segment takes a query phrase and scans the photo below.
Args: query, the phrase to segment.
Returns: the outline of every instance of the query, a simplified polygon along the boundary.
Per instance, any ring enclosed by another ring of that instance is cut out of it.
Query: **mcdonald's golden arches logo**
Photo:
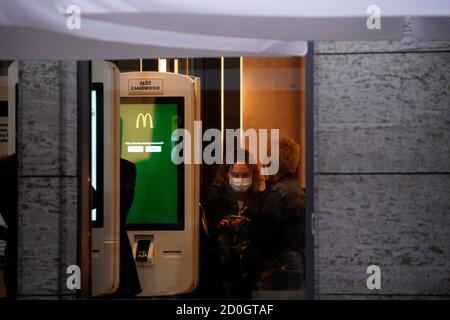
[[[150,113],[146,113],[145,116],[143,113],[139,113],[136,120],[136,127],[137,129],[141,127],[139,126],[140,122],[140,119],[142,119],[142,125],[145,129],[147,123],[147,119],[149,119],[149,122],[150,128],[154,128],[153,119]]]

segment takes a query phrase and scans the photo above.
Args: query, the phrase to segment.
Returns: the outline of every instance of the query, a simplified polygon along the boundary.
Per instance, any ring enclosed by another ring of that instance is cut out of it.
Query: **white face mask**
[[[231,177],[229,178],[230,182],[230,186],[234,192],[246,192],[250,187],[252,183],[252,178],[237,178]]]

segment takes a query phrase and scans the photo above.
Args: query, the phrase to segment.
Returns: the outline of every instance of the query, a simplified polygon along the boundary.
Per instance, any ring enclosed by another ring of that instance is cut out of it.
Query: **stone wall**
[[[76,264],[77,232],[77,135],[76,62],[44,61],[21,61],[19,65],[19,101],[17,113],[18,117],[19,200],[18,261],[18,298],[58,298],[70,297],[75,294],[66,289],[66,269],[68,265]]]
[[[419,41],[412,36],[410,24],[406,23],[402,41],[354,42],[330,41],[315,43],[314,67],[315,175],[315,206],[316,224],[315,245],[315,292],[318,299],[410,298],[450,298],[450,42]],[[366,286],[366,268],[373,263],[381,267],[381,290],[369,290]]]

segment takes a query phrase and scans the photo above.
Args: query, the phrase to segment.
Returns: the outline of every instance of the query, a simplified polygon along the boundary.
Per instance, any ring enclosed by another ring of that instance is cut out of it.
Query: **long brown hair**
[[[233,165],[239,161],[244,160],[245,164],[249,166],[252,173],[252,184],[250,189],[252,198],[258,194],[261,191],[264,184],[264,179],[261,173],[261,169],[260,165],[250,153],[245,149],[236,149],[233,154],[233,163],[226,163],[225,159],[218,169],[216,173],[215,178],[213,184],[220,186],[226,186],[228,183],[228,175]],[[240,153],[244,153],[244,159],[241,160]]]

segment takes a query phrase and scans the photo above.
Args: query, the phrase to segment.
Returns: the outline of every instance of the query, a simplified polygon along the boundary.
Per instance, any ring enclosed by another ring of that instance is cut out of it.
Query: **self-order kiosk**
[[[119,283],[120,253],[119,246],[120,232],[126,232],[142,291],[139,296],[163,296],[190,292],[196,287],[198,280],[199,216],[199,165],[188,163],[176,164],[172,158],[172,149],[180,142],[173,138],[176,129],[185,129],[194,133],[194,120],[200,120],[200,82],[198,78],[166,72],[137,72],[119,73],[115,65],[102,61],[93,61],[92,66],[92,143],[97,165],[92,162],[92,185],[102,199],[95,202],[102,204],[92,211],[91,273],[92,295],[97,296],[106,295],[115,291]],[[129,178],[134,185],[124,223],[120,223],[119,183],[122,178],[122,184]],[[119,172],[119,161],[126,161],[134,167],[133,174],[128,177],[126,172]]]

